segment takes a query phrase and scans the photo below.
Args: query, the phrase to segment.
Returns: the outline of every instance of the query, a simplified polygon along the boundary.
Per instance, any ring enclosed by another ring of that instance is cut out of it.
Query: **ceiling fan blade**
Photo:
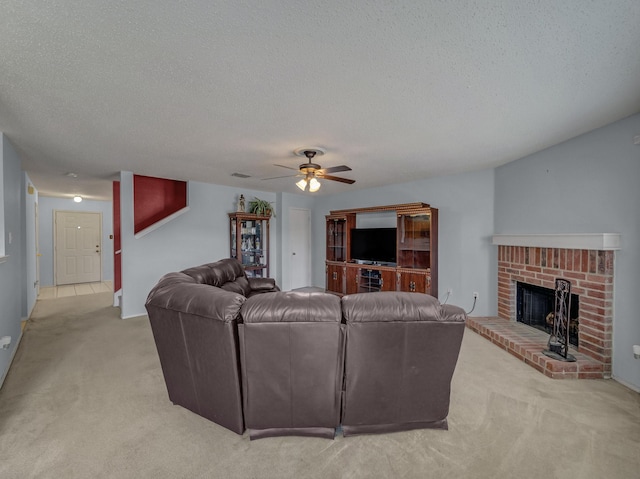
[[[344,183],[351,184],[355,183],[355,180],[344,178],[329,175],[325,175],[319,176],[321,175],[317,176],[322,179],[328,179],[326,180],[336,181]]]
[[[274,177],[262,178],[262,180],[270,180],[283,178],[287,178],[300,176],[302,175],[286,175],[282,176],[278,176]]]
[[[299,171],[299,168],[294,168],[287,166],[278,164],[274,164],[274,166],[276,166],[292,170],[297,171]]]
[[[353,170],[349,167],[345,165],[338,165],[340,166],[336,166],[322,169],[317,171],[317,172],[321,174],[330,173],[341,172],[345,171],[349,171]]]

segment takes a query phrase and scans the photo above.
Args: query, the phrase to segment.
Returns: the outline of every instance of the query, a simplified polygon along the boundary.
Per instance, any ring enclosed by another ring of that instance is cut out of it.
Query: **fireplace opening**
[[[555,304],[555,290],[525,283],[517,282],[516,287],[516,295],[517,309],[516,320],[540,330],[551,333],[553,328]],[[570,318],[569,323],[569,344],[578,347],[578,335],[579,325],[578,321],[579,303],[579,296],[575,294],[571,294]]]

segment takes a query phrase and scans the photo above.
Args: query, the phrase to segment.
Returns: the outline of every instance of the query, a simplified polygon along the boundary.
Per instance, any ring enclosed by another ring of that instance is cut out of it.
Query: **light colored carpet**
[[[449,431],[427,430],[345,438],[339,435],[335,440],[289,437],[250,441],[169,402],[147,317],[119,320],[110,292],[38,302],[0,396],[0,476],[4,478],[398,478],[640,478],[640,395],[611,380],[550,380],[467,329],[452,389]]]

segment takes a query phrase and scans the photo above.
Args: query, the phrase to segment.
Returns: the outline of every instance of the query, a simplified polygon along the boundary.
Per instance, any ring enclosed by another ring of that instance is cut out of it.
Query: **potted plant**
[[[249,202],[249,212],[259,215],[267,216],[271,216],[275,217],[275,211],[272,205],[269,201],[264,200],[254,197],[254,199]]]

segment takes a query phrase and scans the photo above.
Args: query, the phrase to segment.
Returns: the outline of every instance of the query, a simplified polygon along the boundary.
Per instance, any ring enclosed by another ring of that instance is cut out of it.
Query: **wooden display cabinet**
[[[351,294],[359,292],[388,291],[401,291],[426,293],[437,297],[438,293],[438,210],[425,203],[402,204],[332,211],[326,218],[326,289],[337,294]],[[351,231],[356,225],[356,216],[360,214],[386,212],[395,210],[397,217],[396,266],[369,265],[355,264],[350,256],[350,239]]]
[[[230,257],[238,259],[244,267],[248,277],[269,277],[269,226],[270,216],[266,216],[249,213],[236,212],[234,213],[229,213],[230,225]]]

